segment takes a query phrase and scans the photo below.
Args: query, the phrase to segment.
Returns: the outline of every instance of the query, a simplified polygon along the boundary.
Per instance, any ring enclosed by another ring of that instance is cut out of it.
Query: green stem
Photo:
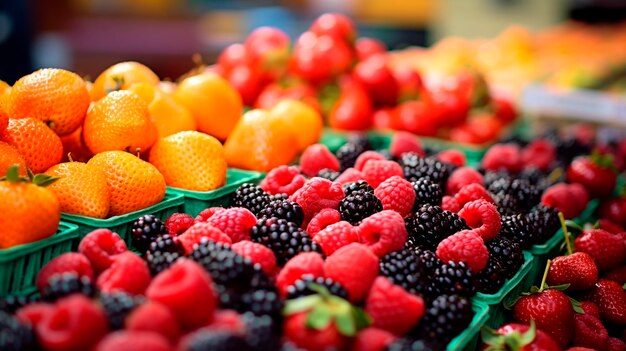
[[[562,228],[567,250],[567,254],[569,255],[573,253],[573,250],[571,242],[569,233],[565,221],[564,216],[562,212],[559,212],[558,215]]]
[[[546,265],[546,266],[542,279],[540,287],[539,292],[541,292],[545,289],[546,285],[546,281],[549,270],[551,264],[551,260],[549,259],[548,258]]]

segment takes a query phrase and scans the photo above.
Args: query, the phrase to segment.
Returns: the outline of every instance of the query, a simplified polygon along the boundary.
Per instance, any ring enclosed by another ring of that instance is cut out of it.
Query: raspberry
[[[249,258],[254,263],[260,265],[262,269],[269,277],[273,277],[277,270],[277,263],[276,258],[272,250],[261,244],[250,241],[244,240],[231,245],[231,249],[239,255]]]
[[[49,303],[44,303],[40,302],[38,303],[32,303],[18,309],[15,313],[15,315],[21,322],[29,324],[35,327],[46,317],[54,310],[54,305]]]
[[[374,195],[381,200],[384,210],[392,210],[397,212],[403,217],[408,216],[411,212],[416,196],[414,189],[412,184],[403,178],[398,176],[394,176],[382,182],[375,190]]]
[[[238,207],[230,208],[215,214],[209,218],[206,222],[219,229],[229,237],[233,243],[243,240],[250,240],[249,230],[256,224],[257,219],[253,213],[244,208]]]
[[[556,160],[556,148],[548,139],[536,139],[529,143],[521,152],[521,160],[524,167],[534,167],[544,172],[549,171],[550,167]]]
[[[177,237],[184,249],[186,255],[190,254],[193,249],[194,245],[200,243],[203,238],[207,238],[217,242],[231,244],[232,240],[224,233],[222,231],[211,224],[204,222],[198,222],[181,235]]]
[[[109,268],[113,262],[115,255],[128,251],[126,244],[117,233],[114,233],[107,229],[97,229],[86,235],[81,241],[77,250],[88,258],[96,274],[97,274]]]
[[[407,241],[408,234],[405,226],[404,219],[397,212],[389,210],[385,210],[369,217],[363,220],[358,227],[358,230],[361,242],[366,244],[373,253],[380,257],[384,256],[388,253],[401,249]]]
[[[183,233],[197,221],[193,217],[187,214],[183,213],[174,213],[167,218],[164,224],[167,230],[168,234],[175,236],[179,235]]]
[[[444,210],[452,212],[457,213],[460,211],[461,207],[455,197],[449,196],[444,196],[442,200],[442,203],[441,208]]]
[[[455,198],[461,208],[467,203],[473,201],[480,200],[484,200],[494,204],[495,202],[493,198],[489,192],[481,185],[476,183],[472,183],[464,186],[455,194]]]
[[[354,227],[349,222],[342,221],[328,226],[317,234],[312,240],[319,245],[326,256],[330,255],[338,249],[346,245],[354,242],[358,242],[359,237]]]
[[[362,171],[365,181],[375,188],[381,183],[387,179],[394,176],[398,176],[404,178],[404,174],[401,166],[397,163],[393,161],[387,160],[369,160],[365,165]]]
[[[156,276],[146,291],[146,297],[153,301],[159,302],[167,307],[173,312],[182,328],[189,330],[205,325],[210,322],[217,305],[217,297],[213,289],[213,283],[210,275],[198,264],[188,259],[181,259],[167,270]]]
[[[215,331],[227,331],[242,335],[246,332],[246,327],[245,322],[237,312],[232,310],[226,310],[222,309],[215,312],[213,320],[206,328]]]
[[[300,168],[303,174],[310,177],[316,176],[321,169],[330,169],[334,171],[340,171],[340,164],[337,158],[329,151],[328,147],[322,144],[315,144],[307,147],[303,152],[300,159]]]
[[[203,210],[196,216],[195,221],[196,222],[206,222],[209,218],[218,213],[225,210],[225,208],[221,207],[211,207]],[[191,225],[192,225],[196,223],[192,223]],[[187,229],[189,228],[188,226]]]
[[[519,147],[514,144],[496,144],[489,149],[484,156],[482,161],[482,165],[484,169],[493,171],[506,170],[507,172],[515,174],[521,171],[522,163],[521,153]]]
[[[137,332],[152,332],[164,337],[172,343],[176,343],[182,333],[180,326],[179,326],[173,313],[165,306],[157,302],[151,301],[141,305],[131,312],[129,316],[126,318],[125,325],[126,330]]]
[[[599,350],[606,350],[609,336],[608,332],[602,323],[598,318],[588,314],[580,314],[576,313],[574,317],[575,321],[574,328],[574,337],[572,341],[573,345]]]
[[[442,162],[450,164],[456,167],[462,167],[466,165],[466,159],[465,154],[458,150],[451,149],[447,150],[441,151],[435,155],[435,158]]]
[[[475,183],[484,186],[484,180],[483,176],[479,172],[472,168],[468,167],[461,167],[453,171],[447,181],[447,185],[446,190],[448,195],[452,195],[456,194],[460,190],[467,185]]]
[[[332,209],[324,209],[317,213],[309,222],[306,231],[313,239],[317,233],[325,228],[330,225],[339,222],[341,219],[341,215],[336,209]]]
[[[365,298],[379,271],[379,259],[367,246],[357,243],[352,243],[339,249],[326,259],[323,267],[327,277],[340,284],[348,291],[349,301],[354,302],[363,301]]]
[[[43,290],[51,276],[58,274],[75,272],[79,276],[85,276],[92,280],[94,279],[94,275],[92,267],[87,257],[80,253],[76,253],[68,252],[70,253],[65,253],[58,256],[49,261],[38,273],[36,281],[36,286],[41,294]]]
[[[407,132],[400,131],[393,134],[389,149],[391,155],[396,158],[400,158],[403,153],[409,152],[413,152],[425,158],[426,154],[419,138],[415,135],[411,133]]]
[[[127,331],[118,331],[108,335],[99,342],[93,351],[116,351],[120,350],[135,351],[145,350],[162,351],[167,351],[171,350],[170,342],[162,336],[151,332]]]
[[[355,168],[347,168],[346,170],[341,173],[341,175],[334,181],[342,185],[345,185],[349,183],[356,182],[360,180],[364,180],[364,174],[360,171]]]
[[[421,297],[409,293],[400,286],[394,284],[384,277],[378,277],[374,282],[367,297],[365,310],[373,320],[373,327],[380,328],[398,336],[404,335],[417,324],[424,314],[425,310],[424,302]]]
[[[287,288],[304,275],[309,274],[315,277],[324,277],[324,260],[320,254],[313,252],[303,252],[289,260],[281,270],[276,279],[276,284],[282,296],[286,296]]]
[[[101,273],[96,282],[98,289],[102,292],[107,292],[122,291],[131,294],[142,294],[150,283],[151,277],[149,269],[145,261],[135,254],[131,252],[125,252],[114,257],[114,261],[108,269]]]
[[[382,351],[386,350],[389,345],[395,341],[396,337],[392,334],[384,330],[373,327],[369,327],[362,330],[356,335],[352,349],[354,351]]]
[[[315,177],[290,197],[290,200],[296,202],[302,207],[305,217],[305,224],[321,210],[327,208],[337,209],[340,201],[344,198],[344,193],[341,184],[332,182],[322,178]]]
[[[541,202],[544,206],[556,209],[557,211],[562,212],[566,219],[571,219],[577,217],[584,209],[583,205],[577,201],[575,193],[577,190],[572,191],[572,185],[562,183],[558,183],[545,190],[541,198]],[[582,196],[579,193],[578,196]]]
[[[306,180],[297,167],[284,165],[273,169],[269,172],[260,184],[261,188],[270,195],[283,194],[291,195],[305,184]]]
[[[362,171],[366,163],[371,160],[386,160],[386,159],[383,155],[378,152],[374,151],[367,151],[358,156],[358,157],[355,163],[354,168],[360,171]]]
[[[437,257],[444,262],[466,262],[474,273],[478,273],[486,266],[489,256],[488,250],[484,243],[483,239],[476,233],[472,230],[463,230],[443,240],[438,246],[436,252]]]
[[[459,216],[465,220],[468,226],[472,228],[474,232],[482,237],[486,241],[494,239],[499,233],[501,226],[500,215],[495,205],[483,200],[476,200],[471,202],[466,203],[462,209],[458,212]]]

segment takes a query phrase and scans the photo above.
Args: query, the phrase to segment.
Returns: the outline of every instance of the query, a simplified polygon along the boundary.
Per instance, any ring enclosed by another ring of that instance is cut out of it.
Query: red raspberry
[[[500,215],[496,206],[489,202],[482,200],[477,200],[466,203],[464,206],[457,214],[466,221],[467,225],[473,229],[472,231],[482,237],[486,241],[494,239],[498,234],[501,228]]]
[[[374,282],[370,290],[366,301],[365,310],[373,320],[373,326],[388,331],[395,335],[400,336],[405,334],[417,324],[424,314],[425,309],[424,302],[421,297],[409,293],[400,286],[394,284],[384,277],[378,276]]]
[[[273,277],[277,270],[277,264],[275,255],[271,249],[261,244],[246,240],[235,243],[231,247],[231,249],[238,254],[242,256],[247,257],[254,263],[260,265],[262,269],[268,276]]]
[[[441,151],[435,155],[435,158],[442,162],[450,164],[456,167],[462,167],[466,165],[466,159],[465,154],[457,150],[452,149],[448,150]]]
[[[348,291],[349,301],[354,302],[363,301],[365,298],[379,271],[379,259],[367,246],[356,243],[352,243],[339,249],[326,259],[323,267],[327,277],[342,285]]]
[[[602,278],[603,279],[611,280],[618,283],[618,284],[623,286],[626,282],[626,265],[622,265],[620,266],[615,268],[607,272]],[[626,242],[626,240],[623,241]]]
[[[338,222],[341,220],[341,216],[337,209],[323,209],[312,218],[308,224],[306,231],[313,239],[317,233],[325,228],[330,225]]]
[[[335,181],[335,182],[340,184],[343,185],[365,179],[363,173],[355,168],[346,168],[342,173]]]
[[[307,147],[303,152],[300,159],[300,168],[303,174],[310,177],[316,176],[322,169],[330,169],[334,171],[340,171],[340,164],[336,157],[329,151],[328,147],[322,144],[315,144]]]
[[[623,240],[620,236],[612,234],[604,230],[598,229],[585,230],[584,232],[575,239],[574,246],[576,252],[584,252],[590,255],[594,260],[598,268],[601,272],[619,266],[626,256],[626,247]]]
[[[150,332],[128,331],[122,330],[124,331],[117,331],[108,335],[98,343],[94,351],[119,351],[117,350],[134,351],[150,350],[155,351],[171,351],[172,348],[167,339],[160,335]]]
[[[577,314],[574,315],[575,320],[574,337],[571,344],[581,347],[586,347],[598,350],[606,350],[608,341],[609,335],[606,329],[598,318],[588,314]]]
[[[338,183],[334,183],[329,180],[317,177],[314,177],[300,189],[290,197],[290,200],[296,202],[302,207],[304,214],[306,223],[323,209],[328,208],[337,209],[340,201],[344,198],[344,194],[342,186]]]
[[[394,176],[389,178],[378,185],[374,191],[375,196],[381,200],[384,210],[392,210],[398,212],[401,216],[406,217],[411,213],[415,200],[416,195],[414,190],[412,184],[402,177]]]
[[[483,176],[479,172],[472,168],[468,167],[460,167],[451,173],[451,174],[447,181],[446,190],[447,195],[453,195],[457,193],[461,189],[467,185],[476,183],[482,186],[484,185],[484,180]]]
[[[225,210],[225,208],[221,207],[211,207],[203,210],[196,216],[195,221],[198,222],[205,222],[215,214]],[[195,224],[196,223],[192,223],[191,225]],[[187,229],[189,228],[188,226]]]
[[[215,331],[227,331],[236,334],[240,335],[244,335],[246,330],[246,326],[240,315],[236,311],[230,310],[217,310],[214,315],[213,321],[206,328]]]
[[[107,229],[97,229],[86,235],[81,241],[77,250],[88,258],[96,274],[98,274],[110,267],[113,262],[115,255],[128,251],[126,244],[117,233],[114,233]]]
[[[401,249],[407,241],[408,235],[404,221],[401,215],[394,211],[388,210],[384,210],[376,213],[365,219],[361,223],[358,227],[358,232],[360,237],[360,241],[368,246],[376,256],[382,257],[388,253]]]
[[[579,206],[581,214],[586,208],[590,198],[589,194],[583,185],[577,183],[569,184],[569,190],[573,197],[574,197],[575,201]]]
[[[234,243],[244,240],[250,240],[249,230],[256,225],[257,219],[254,214],[247,209],[239,207],[233,207],[235,208],[230,208],[215,214],[209,218],[206,222],[221,230],[225,234],[230,237],[231,241]]]
[[[445,195],[442,199],[442,203],[441,208],[444,210],[449,211],[454,213],[458,213],[460,211],[461,207],[455,197]]]
[[[493,204],[496,203],[491,195],[483,186],[479,184],[473,183],[474,184],[469,184],[463,187],[455,194],[455,198],[461,208],[467,203],[473,201],[480,200],[484,200]]]
[[[284,165],[273,169],[269,172],[260,184],[261,188],[270,195],[283,194],[291,195],[305,184],[306,180],[297,167]]]
[[[283,334],[285,339],[295,345],[297,349],[314,351],[333,350],[345,350],[348,339],[340,333],[334,322],[329,323],[327,326],[320,328],[310,328],[308,322],[309,312],[299,312],[286,317],[283,326]]]
[[[535,139],[526,146],[521,152],[521,156],[522,164],[526,167],[534,167],[545,172],[549,171],[550,167],[556,159],[556,148],[551,142],[545,139]]]
[[[597,318],[600,318],[600,312],[598,306],[594,303],[590,301],[581,301],[581,305],[580,306],[586,315],[587,314],[591,315]]]
[[[379,184],[388,179],[394,176],[405,177],[401,166],[397,163],[393,161],[387,160],[369,160],[362,169],[364,180],[374,188],[378,187]]]
[[[576,200],[576,196],[571,190],[570,185],[562,183],[558,183],[546,189],[543,194],[540,202],[547,207],[555,208],[557,211],[562,212],[566,219],[571,219],[576,217],[585,209]]]
[[[354,168],[360,171],[362,171],[366,163],[371,160],[386,160],[386,159],[383,155],[378,152],[374,151],[366,151],[364,152],[358,156],[355,162]]]
[[[122,291],[131,294],[143,294],[145,290],[150,283],[151,277],[149,269],[145,261],[133,252],[125,252],[115,256],[113,264],[108,269],[101,273],[96,282],[98,289],[102,292],[107,292]]]
[[[479,272],[486,266],[489,257],[489,253],[482,238],[472,230],[463,230],[445,239],[439,243],[436,252],[437,257],[444,262],[452,261],[457,262],[465,261],[475,274]]]
[[[346,245],[354,242],[358,242],[359,238],[356,229],[349,222],[342,221],[328,226],[319,232],[312,240],[319,245],[326,256],[330,255],[338,249]]]
[[[18,309],[15,313],[16,318],[20,321],[24,323],[29,324],[35,328],[44,318],[54,310],[54,305],[49,303],[38,302],[40,303],[32,303],[24,306]]]
[[[170,309],[159,303],[151,301],[139,306],[129,314],[125,321],[125,329],[129,331],[140,332],[152,332],[164,337],[172,343],[175,344],[182,334],[180,327],[177,322],[176,318]]]
[[[104,312],[101,308],[88,298],[82,295],[74,294],[62,299],[58,301],[48,313],[44,314],[42,319],[37,323],[35,327],[38,343],[46,350],[89,350],[106,334],[108,325],[107,318]]]
[[[198,222],[177,238],[184,248],[186,256],[192,252],[194,245],[200,243],[202,238],[207,238],[217,242],[221,242],[231,244],[232,242],[230,238],[219,229],[211,224],[204,222]]]
[[[511,173],[515,174],[521,171],[522,165],[521,153],[519,147],[514,144],[496,144],[489,149],[484,156],[482,162],[483,169],[495,171],[505,170]]]
[[[353,346],[351,351],[382,351],[386,350],[389,345],[395,341],[396,337],[392,334],[384,330],[373,327],[369,327],[360,331],[355,338]]]
[[[421,142],[419,138],[415,135],[411,133],[407,132],[400,131],[393,134],[389,149],[391,155],[396,158],[400,158],[403,153],[410,152],[418,153],[421,157],[425,157],[426,155]]]
[[[617,338],[613,337],[609,337],[608,342],[608,346],[607,351],[626,351],[626,343],[623,341]]]
[[[172,266],[155,277],[146,291],[146,297],[153,301],[156,301],[168,307],[174,314],[179,323],[184,329],[189,330],[205,325],[210,322],[217,305],[217,298],[213,288],[213,283],[211,277],[203,268],[193,261],[186,259],[181,259]]]
[[[75,272],[79,276],[87,276],[93,281],[94,276],[93,269],[87,257],[80,253],[67,252],[58,256],[49,261],[38,273],[36,281],[36,285],[41,294],[49,278],[54,275],[69,272]]]
[[[324,277],[324,261],[321,255],[315,252],[303,252],[290,259],[281,270],[276,279],[276,284],[282,296],[286,296],[286,288],[306,274],[310,274],[314,277]]]
[[[167,218],[164,224],[167,230],[170,235],[175,236],[179,235],[183,233],[197,221],[191,216],[187,214],[183,213],[174,213]]]

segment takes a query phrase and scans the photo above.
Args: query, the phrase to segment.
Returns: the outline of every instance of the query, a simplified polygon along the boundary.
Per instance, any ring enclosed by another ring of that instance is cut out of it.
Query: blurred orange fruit
[[[27,167],[34,173],[39,173],[43,172],[52,166],[60,162],[62,157],[63,147],[59,136],[56,134],[41,121],[33,118],[25,118],[21,119],[9,119],[9,123],[7,128],[2,137],[2,140],[14,146],[25,159]]]
[[[163,138],[182,131],[195,131],[197,128],[196,122],[189,110],[181,105],[173,97],[157,91],[154,98],[149,106],[149,110],[150,116],[157,129],[158,138]]]
[[[148,67],[140,63],[131,61],[117,63],[108,68],[98,76],[94,82],[91,94],[93,100],[95,101],[102,98],[112,91],[129,88],[132,84],[142,82],[154,85],[159,84],[159,77]]]
[[[36,118],[46,123],[53,131],[62,136],[72,133],[81,125],[85,117],[90,101],[89,94],[84,80],[76,74],[67,70],[46,68],[34,72],[19,79],[12,87],[9,96],[10,117],[15,118]]]
[[[60,138],[63,146],[63,154],[62,161],[66,162],[70,161],[87,162],[93,155],[89,149],[85,145],[82,138],[82,128],[80,128],[71,134]]]
[[[307,104],[297,100],[283,100],[274,106],[269,113],[274,118],[280,119],[289,125],[293,133],[297,138],[299,151],[302,151],[308,146],[317,142],[321,135],[323,127],[323,120],[320,113]]]
[[[131,91],[139,96],[148,104],[150,104],[154,98],[157,88],[156,86],[145,82],[141,82],[139,83],[135,83],[130,86],[127,90]]]
[[[0,95],[2,95],[6,93],[10,92],[11,86],[4,81],[0,80]]]
[[[169,95],[171,95],[175,92],[177,87],[176,83],[169,81],[160,81],[158,85],[159,90]]]
[[[193,131],[183,131],[159,140],[152,148],[150,152],[150,161],[164,176],[167,185],[179,188],[196,191],[208,191],[216,189],[224,185],[226,178],[227,165],[222,144],[215,138],[204,133]]]
[[[15,147],[5,142],[0,141],[0,177],[4,177],[8,168],[15,165],[18,165],[18,172],[20,176],[27,176],[26,163],[24,158],[18,151]]]
[[[147,150],[157,139],[157,131],[149,116],[147,103],[135,93],[128,91],[115,91],[98,101],[88,110],[83,129],[83,138],[90,151],[95,154],[101,152],[115,150],[124,150],[134,153]]]
[[[7,106],[8,108],[7,104],[8,98],[4,95],[0,95],[0,138],[4,132],[5,131],[8,124],[9,116]]]
[[[107,151],[95,155],[87,164],[92,167],[101,170],[105,175],[110,195],[110,205],[109,216],[117,216],[149,207],[161,201],[164,197],[166,188],[166,184],[163,175],[159,172],[155,166],[129,153],[121,151]]]
[[[241,116],[243,107],[241,97],[237,91],[225,80],[218,75],[213,73],[204,73],[189,77],[180,82],[173,96],[180,104],[188,109],[196,121],[199,131],[212,135],[221,140],[225,140],[229,135],[237,123]]]
[[[271,117],[267,111],[261,110],[251,110],[242,117],[224,145],[226,160],[230,166],[235,167],[266,172],[280,165],[288,164],[294,161],[298,153],[298,141],[291,128],[284,120]]]

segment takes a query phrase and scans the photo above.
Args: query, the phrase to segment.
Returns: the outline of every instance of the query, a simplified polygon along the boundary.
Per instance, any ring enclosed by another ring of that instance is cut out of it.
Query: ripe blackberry
[[[501,263],[496,259],[494,257],[490,257],[487,262],[487,264],[483,270],[479,272],[476,278],[477,284],[477,291],[482,293],[489,294],[493,294],[497,292],[504,284],[506,280],[505,275],[505,270]]]
[[[255,226],[250,231],[252,241],[262,244],[269,248],[273,251],[280,266],[283,266],[287,261],[301,252],[315,251],[321,253],[321,250],[317,244],[312,241],[310,236],[296,224],[283,219],[273,218],[259,220]]]
[[[170,236],[168,233],[157,238],[149,244],[149,246],[145,253],[145,258],[151,273],[154,276],[168,268],[180,258],[184,256],[184,249],[178,238]]]
[[[572,136],[564,138],[560,138],[554,143],[557,148],[557,156],[560,162],[563,164],[569,165],[575,157],[582,155],[586,155],[591,153],[591,145],[582,143],[576,138]]]
[[[359,180],[359,181],[351,183],[346,184],[344,187],[344,192],[345,196],[351,195],[353,193],[357,191],[365,191],[373,194],[374,192],[374,188],[365,181],[363,180]]]
[[[293,299],[318,293],[310,288],[310,284],[316,284],[324,287],[333,295],[346,299],[348,298],[347,290],[340,284],[334,281],[330,278],[317,277],[307,274],[297,280],[291,285],[287,287],[287,299]]]
[[[424,205],[417,210],[415,214],[409,217],[405,221],[406,227],[409,234],[408,244],[414,248],[419,247],[429,250],[435,251],[438,245],[443,239],[464,229],[469,229],[465,221],[456,214],[449,211],[443,211],[440,206]]]
[[[124,322],[127,316],[138,306],[144,302],[144,298],[140,296],[135,296],[119,291],[121,292],[105,293],[101,294],[99,300],[106,314],[109,324],[109,328],[112,330],[122,329],[124,326]]]
[[[526,250],[533,246],[536,240],[536,233],[535,229],[528,220],[527,217],[521,214],[506,216],[501,216],[501,229],[499,235],[505,237],[518,244],[524,250]]]
[[[5,312],[0,311],[0,350],[7,351],[38,350],[35,335],[33,329],[30,325],[21,323],[17,318]]]
[[[39,298],[37,295],[27,296],[12,296],[10,295],[0,299],[0,310],[7,313],[12,314],[19,309],[31,303],[39,302]]]
[[[251,211],[256,216],[270,203],[270,196],[260,187],[251,183],[245,183],[238,188],[233,195],[232,200],[233,206],[238,207],[243,207]]]
[[[519,244],[506,237],[500,235],[491,241],[485,242],[491,259],[499,261],[503,269],[503,275],[506,280],[514,276],[524,263],[524,258],[522,250]]]
[[[271,218],[273,217],[286,220],[294,223],[299,226],[301,226],[304,220],[304,216],[303,211],[301,207],[298,203],[287,200],[272,200],[259,214],[258,218]]]
[[[188,341],[186,350],[191,351],[207,351],[205,350],[218,351],[245,350],[247,349],[247,343],[242,337],[229,331],[219,330],[201,329],[201,330],[193,334]]]
[[[467,266],[465,262],[457,262],[451,261],[445,263],[436,269],[434,274],[431,279],[431,283],[428,287],[428,294],[433,297],[446,294],[447,295],[458,294],[458,295],[470,297],[474,295],[476,291],[476,277],[469,267]]]
[[[519,174],[518,178],[525,180],[536,187],[541,194],[549,185],[549,181],[546,174],[537,168],[535,167],[527,167]]]
[[[493,196],[496,203],[497,209],[501,216],[509,216],[518,214],[524,211],[521,209],[517,199],[512,194],[501,193]]]
[[[406,290],[412,293],[423,293],[428,285],[428,276],[425,272],[422,262],[412,249],[403,248],[403,249],[396,251],[390,253],[381,258],[379,265],[381,275],[386,277],[395,284],[401,286]]]
[[[349,195],[345,196],[339,203],[338,210],[340,212],[342,220],[347,221],[353,225],[357,225],[364,219],[374,214],[383,210],[382,202],[374,194],[369,192],[366,190],[357,190],[359,191],[354,191]]]
[[[492,170],[486,170],[488,171],[484,171],[484,177],[483,177],[485,189],[489,189],[495,182],[499,181],[498,182],[502,179],[504,179],[509,182],[511,181],[511,175],[507,172],[503,170],[494,171]]]
[[[368,150],[363,144],[357,144],[349,142],[338,148],[335,154],[340,163],[340,167],[341,171],[354,166],[357,159],[359,155]]]
[[[402,166],[405,178],[411,182],[424,178],[428,178],[433,182],[438,184],[443,192],[445,192],[447,180],[450,174],[448,167],[445,164],[434,158],[424,158],[415,153],[409,152],[402,155],[399,163]]]
[[[93,298],[95,291],[93,284],[90,278],[86,276],[78,276],[78,274],[74,272],[66,272],[63,273],[52,275],[48,280],[41,294],[43,301],[50,302],[56,301],[57,299],[76,293],[82,294]]]
[[[283,302],[277,291],[260,289],[258,290],[251,290],[242,294],[239,306],[234,309],[241,313],[249,311],[258,316],[268,315],[269,316],[276,320],[281,318],[282,314]]]
[[[443,194],[439,185],[427,178],[423,178],[410,182],[413,186],[416,196],[413,208],[413,211],[417,211],[422,205],[430,205],[441,206]]]
[[[445,349],[445,345],[441,344],[436,340],[414,339],[410,336],[397,339],[394,342],[387,346],[386,351],[435,351]]]
[[[365,133],[353,133],[348,135],[347,140],[348,142],[353,144],[365,150],[365,151],[370,150],[372,149],[372,145],[369,139],[369,136]]]
[[[419,259],[423,268],[424,272],[427,277],[432,277],[436,271],[443,263],[436,255],[433,251],[417,248],[414,251],[416,255]]]
[[[332,169],[325,168],[325,169],[320,170],[316,176],[322,178],[334,181],[339,177],[340,173],[332,170]]]
[[[552,237],[561,226],[558,216],[558,212],[556,209],[540,205],[532,209],[526,216],[526,218],[532,228],[534,228],[536,233],[534,243],[537,244],[542,244]]]
[[[270,316],[266,315],[258,316],[252,313],[248,312],[241,315],[245,326],[245,333],[244,337],[248,345],[250,351],[256,351],[275,350],[279,349],[280,343],[280,325],[279,321],[274,319]]]
[[[167,229],[160,219],[153,215],[145,215],[138,218],[132,225],[131,229],[132,243],[134,248],[140,252],[145,252],[152,241],[159,236],[167,233]]]
[[[500,178],[491,183],[488,188],[491,193],[498,197],[508,194],[514,197],[520,210],[527,211],[539,203],[541,196],[540,191],[526,179],[514,179]]]
[[[448,343],[470,324],[474,314],[470,303],[467,298],[457,295],[442,295],[435,298],[427,309],[418,327],[421,335],[428,340],[435,340],[444,344]]]

